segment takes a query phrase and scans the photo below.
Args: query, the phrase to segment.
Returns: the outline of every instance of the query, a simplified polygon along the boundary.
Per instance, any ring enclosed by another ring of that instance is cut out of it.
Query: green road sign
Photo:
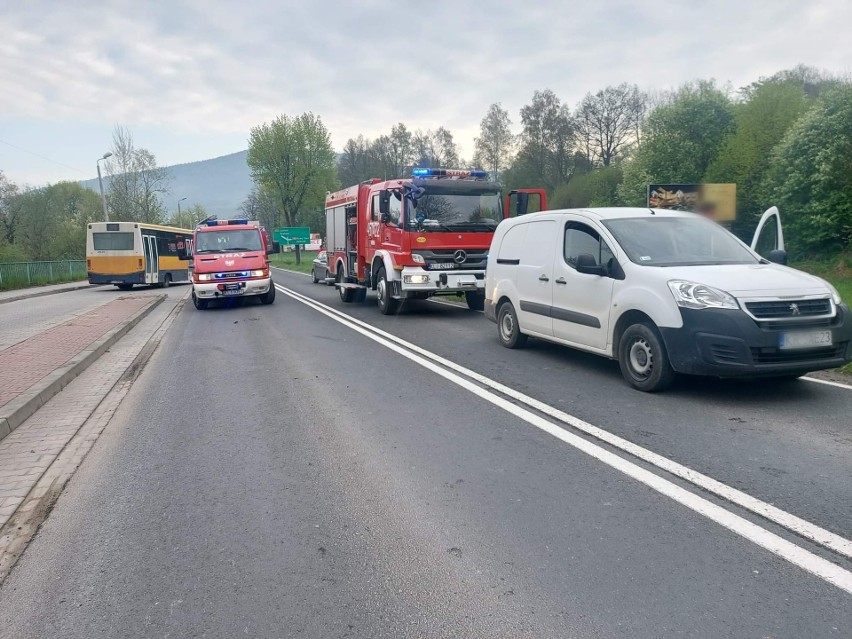
[[[273,240],[282,245],[310,244],[310,231],[309,227],[280,227],[273,229]]]

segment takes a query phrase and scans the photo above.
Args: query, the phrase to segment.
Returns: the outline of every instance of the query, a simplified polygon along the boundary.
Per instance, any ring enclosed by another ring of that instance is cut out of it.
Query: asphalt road
[[[281,292],[272,308],[254,304],[200,311],[186,307],[0,592],[0,637],[627,637],[852,637],[852,594],[544,431],[470,384],[460,384]],[[365,305],[341,305],[332,289],[280,271],[274,277],[283,285],[549,404],[846,538],[852,536],[851,390],[803,382],[776,384],[687,381],[662,396],[630,391],[613,363],[540,343],[513,353],[498,346],[492,324],[468,310],[424,301],[395,317],[380,317],[371,296]],[[852,561],[641,462],[640,467],[848,572]],[[608,448],[628,464],[637,460]]]

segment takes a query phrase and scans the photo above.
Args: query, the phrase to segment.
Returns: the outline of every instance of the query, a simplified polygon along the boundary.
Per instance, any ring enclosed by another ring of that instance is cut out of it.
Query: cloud
[[[801,62],[845,73],[852,51],[840,25],[852,22],[852,5],[844,0],[803,3],[790,1],[751,3],[728,0],[685,4],[660,0],[585,3],[496,1],[487,3],[386,1],[301,3],[264,0],[213,3],[203,0],[91,3],[80,0],[59,3],[18,0],[5,8],[0,30],[0,119],[74,123],[80,120],[163,128],[179,140],[182,136],[245,137],[251,127],[278,114],[310,110],[323,116],[337,147],[360,132],[373,138],[401,120],[413,128],[450,127],[469,156],[479,120],[491,102],[502,101],[517,122],[517,112],[536,89],[550,88],[572,106],[588,92],[625,80],[647,88],[667,88],[697,77],[712,77],[736,87]]]

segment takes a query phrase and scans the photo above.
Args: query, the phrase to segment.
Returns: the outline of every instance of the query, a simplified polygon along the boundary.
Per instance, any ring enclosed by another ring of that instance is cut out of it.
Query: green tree
[[[297,226],[305,211],[322,207],[326,193],[336,187],[335,155],[332,148],[328,131],[319,117],[310,112],[294,117],[282,115],[269,123],[265,123],[251,130],[247,160],[253,180],[273,198],[288,227]],[[297,262],[300,261],[300,252],[297,246]]]
[[[488,109],[480,124],[480,134],[475,140],[475,150],[474,163],[489,171],[496,180],[512,159],[517,137],[511,133],[511,120],[507,111],[503,109],[500,103],[494,103]]]
[[[671,100],[651,110],[643,127],[643,142],[624,167],[624,180],[619,190],[619,195],[624,204],[640,206],[646,204],[646,186],[651,182],[674,183],[701,183],[711,163],[715,160],[727,135],[735,129],[732,101],[711,81],[698,81],[680,87]]]
[[[174,211],[166,222],[171,226],[186,229],[194,229],[198,222],[207,218],[208,214],[206,209],[202,204],[196,203],[192,205],[181,209],[180,212]]]
[[[799,81],[786,80],[782,81],[767,81],[753,85],[744,92],[748,99],[734,107],[735,131],[727,136],[718,155],[711,163],[705,176],[706,182],[729,182],[737,184],[737,223],[734,229],[745,231],[754,227],[763,211],[771,205],[762,189],[772,150],[783,138],[792,125],[812,104]]]
[[[822,252],[849,249],[852,241],[852,84],[843,84],[827,89],[820,97],[816,105],[796,122],[772,154],[765,184],[766,191],[770,199],[781,211],[790,248],[793,254],[815,256]]]

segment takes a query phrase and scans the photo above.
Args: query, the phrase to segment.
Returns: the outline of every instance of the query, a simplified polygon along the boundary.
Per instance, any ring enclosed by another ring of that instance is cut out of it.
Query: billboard
[[[736,220],[736,184],[718,184],[707,183],[703,184],[654,184],[648,185],[647,200],[649,207],[698,212],[704,214],[718,222],[728,222]]]

